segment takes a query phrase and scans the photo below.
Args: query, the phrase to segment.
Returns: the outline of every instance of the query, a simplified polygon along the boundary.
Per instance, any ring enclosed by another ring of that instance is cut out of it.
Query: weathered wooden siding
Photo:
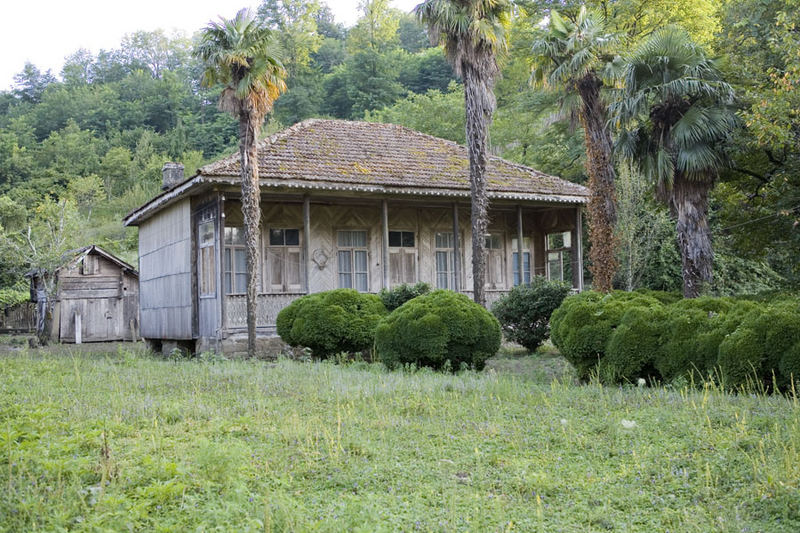
[[[139,232],[140,311],[141,323],[141,336],[145,338],[184,340],[192,339],[192,294],[191,235],[190,204],[188,199],[163,210],[140,225]]]
[[[59,271],[57,301],[58,338],[63,342],[76,342],[76,315],[80,316],[81,342],[92,342],[122,340],[133,340],[137,335],[139,326],[138,307],[138,279],[115,264],[99,255],[89,254]]]

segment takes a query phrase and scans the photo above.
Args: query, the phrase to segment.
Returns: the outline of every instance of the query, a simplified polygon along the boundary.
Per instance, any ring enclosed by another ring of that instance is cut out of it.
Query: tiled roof
[[[318,185],[328,183],[332,186],[348,184],[379,186],[406,189],[438,189],[456,191],[469,190],[469,162],[466,148],[453,142],[420,133],[398,125],[337,120],[308,119],[259,142],[258,150],[260,179],[293,182],[313,182]],[[572,201],[585,202],[589,191],[584,187],[496,157],[490,157],[487,169],[489,193],[523,193],[547,196],[572,197]],[[237,154],[202,167],[199,171],[199,176],[220,177],[238,177],[240,173],[240,158]]]

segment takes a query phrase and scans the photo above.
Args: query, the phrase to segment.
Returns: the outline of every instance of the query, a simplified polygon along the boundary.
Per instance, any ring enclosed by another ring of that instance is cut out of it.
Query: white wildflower
[[[645,386],[646,384],[646,380],[643,378],[638,378],[637,384],[640,388]]]
[[[567,420],[563,418],[559,420],[561,421],[560,422],[562,426],[566,426],[567,424]]]
[[[621,425],[626,429],[631,429],[636,427],[637,425],[635,421],[623,419],[621,421]]]

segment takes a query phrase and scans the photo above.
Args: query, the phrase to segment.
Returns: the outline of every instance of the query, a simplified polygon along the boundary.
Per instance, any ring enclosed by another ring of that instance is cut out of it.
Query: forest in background
[[[33,268],[53,268],[65,250],[96,243],[136,265],[136,228],[122,228],[121,217],[159,192],[163,162],[182,161],[189,174],[202,165],[237,150],[237,120],[217,109],[219,90],[200,87],[201,64],[192,54],[195,37],[157,31],[126,34],[117,48],[93,54],[83,49],[71,52],[57,75],[27,63],[10,90],[0,93],[0,304],[28,296],[23,274]],[[671,23],[682,27],[718,61],[726,81],[736,88],[738,127],[725,144],[729,160],[712,193],[710,217],[715,249],[715,294],[739,294],[796,288],[800,282],[800,92],[800,0],[677,0],[620,0],[586,2],[604,14],[611,27],[623,36],[618,54],[624,55],[654,30]],[[438,46],[432,46],[424,28],[409,14],[388,7],[388,0],[373,0],[362,3],[362,16],[351,29],[336,23],[325,3],[313,0],[264,0],[257,12],[275,32],[287,72],[287,92],[279,98],[263,133],[270,134],[311,116],[398,123],[440,137],[464,143],[463,90]],[[579,3],[517,0],[511,21],[508,50],[500,58],[502,77],[496,85],[497,108],[489,137],[494,154],[579,183],[585,182],[583,135],[579,124],[564,113],[560,94],[530,87],[532,42],[545,30],[542,21],[553,6],[567,17],[577,12]],[[617,181],[619,257],[618,287],[681,290],[681,262],[675,242],[675,228],[665,208],[653,201],[652,184],[620,163]]]

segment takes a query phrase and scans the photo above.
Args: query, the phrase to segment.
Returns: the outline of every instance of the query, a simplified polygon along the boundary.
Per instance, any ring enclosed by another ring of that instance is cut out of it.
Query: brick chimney
[[[162,186],[162,190],[167,191],[183,181],[184,177],[184,167],[182,163],[166,162],[162,168],[162,175],[163,181]]]

